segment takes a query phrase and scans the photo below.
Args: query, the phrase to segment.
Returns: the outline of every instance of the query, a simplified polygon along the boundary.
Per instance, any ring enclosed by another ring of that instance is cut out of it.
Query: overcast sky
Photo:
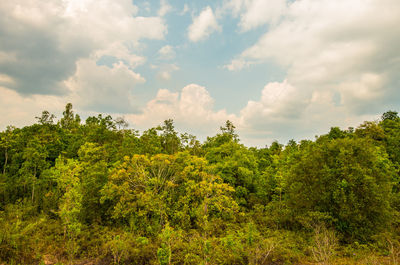
[[[331,126],[347,127],[356,126],[365,120],[377,120],[384,111],[400,109],[400,0],[394,0],[203,0],[199,1],[173,0],[15,0],[0,2],[0,130],[10,125],[22,126],[32,124],[44,109],[60,118],[66,103],[72,102],[75,112],[84,117],[103,113],[125,118],[132,128],[142,130],[161,124],[165,119],[173,118],[178,130],[203,137],[214,135],[227,119],[232,120],[236,126],[243,143],[252,146],[263,146],[275,140],[285,143],[290,139],[313,139],[315,135],[326,133]]]

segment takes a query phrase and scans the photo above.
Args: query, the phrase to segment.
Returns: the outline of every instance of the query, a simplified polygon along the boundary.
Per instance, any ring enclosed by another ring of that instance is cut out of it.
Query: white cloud
[[[245,50],[224,68],[231,70],[239,70],[251,64],[266,62],[275,62],[287,72],[286,81],[281,84],[289,84],[297,91],[281,96],[284,104],[266,104],[265,97],[266,86],[260,101],[250,102],[242,112],[244,122],[262,120],[277,132],[281,128],[286,128],[284,124],[297,124],[297,120],[302,121],[301,129],[313,118],[323,124],[357,125],[362,119],[371,114],[384,112],[400,98],[397,88],[399,83],[400,57],[398,50],[400,43],[400,4],[398,0],[371,1],[349,0],[332,1],[326,0],[303,0],[291,3],[275,24],[271,22],[268,31],[253,45]],[[269,122],[284,113],[288,117],[298,117],[294,120],[285,122],[284,118],[279,119],[279,124],[273,125]],[[261,128],[261,124],[252,123],[252,129]],[[243,1],[238,13],[246,6]],[[317,124],[309,128],[320,128]],[[345,123],[358,120],[353,124]],[[318,110],[318,114],[310,112]],[[322,106],[327,106],[324,112]],[[342,122],[336,117],[341,117]],[[344,117],[350,117],[347,121]]]
[[[166,65],[163,65],[158,68],[162,69],[158,72],[158,78],[163,79],[161,80],[167,81],[171,79],[172,72],[179,70],[179,67],[174,64],[170,64]]]
[[[158,12],[158,15],[161,17],[165,16],[166,14],[172,10],[172,6],[169,5],[167,1],[168,0],[160,0],[160,8]]]
[[[223,68],[225,68],[231,71],[234,71],[243,70],[241,69],[246,68],[255,63],[245,60],[241,58],[238,59],[235,59],[231,61],[232,62],[228,64],[223,66]]]
[[[243,31],[247,31],[255,28],[262,25],[269,23],[276,24],[281,17],[286,11],[287,7],[286,0],[228,0],[224,2],[222,9],[231,11],[234,17],[240,17],[239,27]]]
[[[144,129],[160,124],[164,119],[173,118],[182,131],[192,128],[195,134],[212,135],[226,119],[232,119],[245,143],[262,145],[277,139],[283,142],[293,137],[302,138],[325,132],[332,126],[355,126],[364,120],[373,120],[372,113],[383,113],[399,102],[400,39],[400,2],[396,0],[301,0],[293,1],[273,0],[226,0],[223,7],[239,19],[238,31],[246,31],[268,24],[268,30],[252,45],[236,56],[225,68],[232,71],[250,67],[254,64],[276,62],[287,74],[284,81],[267,83],[258,99],[250,100],[236,116],[223,110],[214,110],[214,100],[204,87],[192,83],[178,92],[160,90],[154,99],[149,101],[140,114],[126,115],[132,125]],[[4,128],[10,121],[18,126],[28,124],[44,109],[60,114],[66,102],[73,102],[79,112],[138,113],[133,104],[135,86],[146,80],[133,69],[145,63],[147,59],[139,53],[144,50],[142,39],[163,40],[167,30],[163,17],[138,17],[138,8],[129,0],[56,0],[52,1],[36,0],[1,1],[0,8],[0,111],[8,115],[0,115],[0,127]],[[223,13],[207,7],[195,17],[187,32],[190,41],[195,42],[205,40],[213,33],[221,30],[218,20]],[[153,67],[161,81],[168,81],[179,66],[164,63]],[[176,56],[173,46],[166,45],[159,50],[156,59],[171,60]],[[110,66],[99,65],[95,62],[103,56],[111,56],[118,62]],[[158,16],[164,16],[170,9],[169,3],[161,0]],[[189,12],[189,6],[185,5],[182,14]]]
[[[127,46],[120,42],[114,42],[104,49],[98,50],[93,54],[93,58],[97,60],[101,58],[103,56],[112,56],[116,58],[117,60],[122,61],[127,65],[132,68],[136,68],[136,67],[145,63],[146,62],[146,58],[142,56],[132,53]]]
[[[158,53],[161,59],[168,60],[169,60],[174,58],[176,54],[173,47],[169,45],[164,45],[158,52]]]
[[[86,0],[82,1],[70,0],[56,0],[52,1],[34,0],[16,0],[14,1],[3,1],[0,5],[0,73],[9,76],[15,80],[15,84],[7,87],[24,94],[64,94],[69,93],[63,82],[75,73],[77,61],[83,58],[98,58],[105,55],[112,56],[132,67],[136,66],[144,62],[145,58],[136,54],[141,39],[163,39],[168,29],[161,17],[142,17],[136,16],[138,9],[130,0]]]
[[[377,117],[369,115],[357,115],[342,106],[336,106],[329,91],[309,91],[305,96],[302,91],[295,87],[286,80],[282,82],[273,82],[266,85],[262,91],[260,98],[254,101],[249,101],[247,105],[240,111],[239,115],[228,113],[224,110],[214,110],[214,100],[205,87],[194,84],[187,85],[180,92],[175,92],[165,89],[160,89],[154,99],[150,100],[139,114],[124,115],[133,127],[142,130],[159,125],[165,120],[172,118],[178,130],[182,132],[188,130],[204,140],[206,136],[211,136],[218,132],[219,127],[228,119],[232,121],[237,128],[241,140],[244,144],[252,146],[264,146],[275,140],[285,143],[290,139],[294,138],[298,140],[306,138],[313,139],[314,135],[326,133],[331,126],[340,126],[344,128],[355,126],[364,120],[372,120]],[[377,82],[376,77],[366,77],[367,84]],[[304,109],[304,112],[297,112],[298,109]]]
[[[132,104],[133,100],[133,89],[136,84],[146,81],[142,76],[130,70],[127,66],[120,62],[112,66],[111,68],[103,65],[97,65],[94,60],[87,59],[83,59],[77,62],[77,69],[76,74],[67,81],[66,84],[72,92],[70,96],[72,102],[76,103],[77,107],[84,110],[89,110],[101,112],[118,113],[135,112],[136,110]]]
[[[182,131],[186,131],[189,129],[200,136],[210,135],[216,132],[219,127],[228,119],[236,121],[235,115],[229,114],[224,110],[214,111],[213,109],[214,101],[207,90],[203,87],[195,84],[191,84],[184,87],[180,92],[174,92],[164,89],[159,90],[155,98],[147,103],[141,114],[127,115],[126,117],[133,126],[145,129],[161,124],[164,120],[173,118],[178,128]]]
[[[162,81],[169,81],[171,78],[172,73],[180,69],[176,64],[162,64],[158,65],[151,65],[150,68],[158,71],[157,74],[157,78]]]
[[[69,89],[71,93],[63,95],[36,95],[24,96],[13,90],[1,85],[8,82],[14,82],[8,76],[0,75],[0,113],[7,113],[7,115],[0,115],[0,130],[11,124],[15,126],[24,126],[35,122],[34,116],[39,116],[44,109],[55,114],[59,118],[66,104],[69,102],[73,103],[75,112],[82,116],[95,115],[103,112],[112,114],[131,113],[139,111],[132,104],[134,98],[133,91],[136,84],[144,82],[144,78],[131,70],[121,62],[116,64],[111,67],[97,65],[93,59],[82,59],[77,62],[77,70],[74,75],[64,82]]]
[[[15,84],[15,80],[11,77],[7,75],[3,74],[0,74],[0,85],[10,85]]]
[[[277,82],[273,82],[266,85],[262,91],[262,93],[260,101],[249,101],[246,107],[241,112],[241,117],[246,121],[255,117],[259,120],[260,116],[265,118],[270,117],[274,119],[290,119],[297,118],[299,113],[296,110],[307,104],[307,98],[304,97],[304,91],[300,91],[286,80],[281,83]]]
[[[319,135],[327,133],[331,127],[338,126],[344,129],[357,126],[362,122],[366,120],[374,120],[379,118],[375,115],[358,113],[334,101],[333,91],[326,91],[312,90],[304,91],[297,88],[292,85],[286,80],[282,82],[273,82],[266,85],[262,91],[260,99],[255,101],[249,101],[247,105],[241,110],[238,125],[238,129],[242,140],[245,144],[253,146],[262,146],[270,143],[275,140],[285,144],[291,139],[299,140],[306,139],[314,139],[314,135]],[[369,84],[376,84],[378,77],[371,76],[367,76],[365,82]]]
[[[254,0],[249,2],[246,6],[247,9],[245,13],[241,15],[240,27],[245,31],[249,30],[264,24],[269,23],[276,23],[281,16],[285,12],[286,6],[286,0]]]
[[[8,125],[12,125],[18,127],[26,126],[26,125],[35,123],[35,116],[39,116],[43,110],[47,110],[52,113],[61,113],[65,105],[68,101],[63,100],[62,98],[57,96],[37,95],[29,97],[25,97],[13,90],[0,86],[0,95],[1,93],[0,102],[1,109],[0,122],[0,130],[4,130]]]
[[[183,8],[181,12],[180,13],[181,16],[184,15],[189,12],[190,9],[188,5],[185,3]]]
[[[196,42],[207,39],[209,35],[216,31],[220,31],[222,29],[221,28],[218,24],[217,20],[211,7],[207,6],[207,7],[203,9],[199,15],[193,19],[193,23],[189,26],[188,31],[188,36],[190,41],[195,42]]]
[[[380,75],[373,73],[365,73],[361,75],[359,80],[350,81],[339,84],[337,89],[341,96],[341,103],[348,108],[353,112],[358,113],[363,113],[366,107],[374,110],[378,106],[382,104],[382,100],[385,96],[385,86],[388,85],[385,75]]]

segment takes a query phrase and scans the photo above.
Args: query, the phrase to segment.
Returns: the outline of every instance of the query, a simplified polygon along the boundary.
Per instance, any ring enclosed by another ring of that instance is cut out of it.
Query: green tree
[[[22,156],[24,160],[21,166],[20,173],[23,180],[24,185],[30,182],[31,186],[31,197],[32,203],[34,202],[35,190],[37,180],[40,174],[44,169],[48,168],[49,164],[46,160],[47,156],[47,152],[46,151],[45,146],[40,143],[39,139],[33,137],[28,143],[23,152]]]
[[[135,155],[131,158],[126,156],[123,162],[115,167],[109,176],[108,182],[101,191],[102,195],[102,202],[108,201],[112,203],[112,218],[119,220],[126,224],[129,223],[132,229],[136,231],[142,231],[149,234],[154,234],[159,232],[167,220],[167,209],[165,196],[168,196],[168,191],[173,185],[173,178],[174,173],[170,167],[172,156],[164,155],[159,155],[149,159],[143,155]]]
[[[83,193],[81,181],[79,177],[82,169],[77,162],[71,159],[66,159],[59,157],[56,162],[56,164],[52,172],[54,175],[62,195],[59,206],[58,214],[64,226],[64,237],[66,244],[67,251],[70,261],[78,251],[79,247],[77,241],[77,239],[81,232],[82,228],[82,223],[80,222],[80,218],[82,209]]]
[[[394,172],[390,161],[382,149],[373,145],[369,139],[352,139],[347,138],[328,141],[321,137],[321,140],[314,143],[309,143],[304,146],[300,146],[299,152],[292,154],[284,174],[287,180],[286,185],[287,204],[295,216],[309,215],[313,212],[324,213],[331,217],[338,231],[346,235],[346,238],[356,240],[366,240],[374,234],[387,228],[391,221],[392,211],[390,204],[391,178]]]
[[[140,154],[148,154],[152,155],[156,154],[161,153],[163,149],[162,144],[162,140],[161,136],[158,135],[159,128],[152,128],[143,132],[143,133],[140,137]]]
[[[214,173],[222,177],[223,181],[235,188],[236,198],[239,203],[244,206],[248,205],[251,194],[255,193],[255,184],[258,173],[258,166],[256,157],[253,152],[240,143],[234,131],[234,127],[228,120],[226,126],[227,127],[220,127],[223,133],[207,139],[203,146],[205,153],[205,157],[213,168]]]
[[[4,148],[4,161],[2,173],[5,175],[8,162],[9,158],[9,151],[15,140],[15,136],[14,136],[13,132],[15,129],[15,127],[11,126],[7,126],[6,130],[2,133],[0,135],[1,135],[0,140],[0,146],[3,150]]]
[[[38,121],[39,124],[44,125],[48,124],[53,124],[56,117],[54,114],[50,114],[47,110],[44,110],[42,113],[41,117],[35,117]]]
[[[63,116],[60,121],[60,124],[62,128],[69,130],[76,128],[80,123],[81,120],[80,119],[79,115],[74,115],[74,113],[72,109],[73,107],[71,103],[68,103],[65,108],[65,111],[63,112]]]
[[[173,154],[179,150],[181,146],[181,143],[177,133],[174,128],[173,121],[172,119],[167,119],[169,120],[165,120],[163,125],[161,128],[162,132],[161,137],[162,145],[165,152],[165,153],[169,154]]]
[[[108,168],[107,161],[107,153],[103,147],[93,143],[84,143],[78,152],[79,158],[79,165],[81,169],[79,176],[82,188],[82,201],[81,214],[82,216],[81,220],[85,220],[87,223],[91,223],[95,222],[100,223],[101,219],[105,212],[100,203],[100,197],[101,199],[100,191],[107,181]]]

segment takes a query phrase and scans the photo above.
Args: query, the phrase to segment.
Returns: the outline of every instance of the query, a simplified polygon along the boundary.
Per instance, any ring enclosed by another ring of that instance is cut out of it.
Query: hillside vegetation
[[[172,120],[167,120],[161,125],[141,133],[128,127],[124,120],[101,115],[90,117],[83,123],[73,110],[69,103],[58,122],[54,116],[45,110],[35,124],[21,128],[9,127],[0,134],[0,264],[260,264],[400,264],[400,174],[400,118],[394,110],[384,113],[379,121],[365,122],[355,129],[342,130],[336,127],[313,140],[291,141],[285,146],[276,141],[266,148],[249,148],[241,144],[233,124],[227,121],[218,134],[201,143],[193,135],[176,133]]]

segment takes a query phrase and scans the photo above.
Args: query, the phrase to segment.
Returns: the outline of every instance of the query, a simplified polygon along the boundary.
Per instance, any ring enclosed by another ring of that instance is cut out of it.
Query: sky
[[[265,146],[276,140],[284,144],[289,140],[313,139],[317,135],[327,133],[333,125],[344,129],[355,127],[367,120],[377,120],[386,110],[400,111],[400,0],[203,0],[197,1],[175,0],[14,0],[0,2],[0,130],[11,124],[19,127],[32,124],[44,109],[60,118],[67,102],[72,102],[75,111],[83,118],[101,113],[124,118],[132,128],[142,131],[160,124],[167,119],[173,119],[177,130],[197,135],[202,140],[217,133],[226,120],[232,120],[243,143],[249,146]]]

